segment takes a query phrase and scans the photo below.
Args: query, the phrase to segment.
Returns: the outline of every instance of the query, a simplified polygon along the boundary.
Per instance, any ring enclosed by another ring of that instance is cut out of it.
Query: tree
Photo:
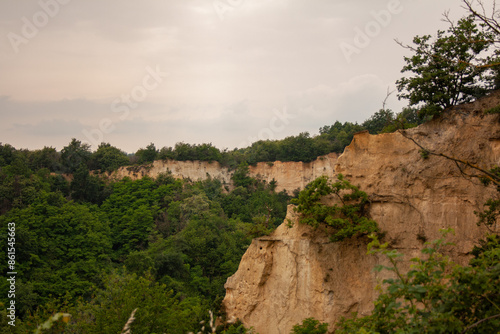
[[[399,93],[398,97],[409,100],[410,105],[422,106],[421,115],[437,115],[447,108],[465,102],[471,101],[485,94],[492,84],[485,75],[488,68],[484,66],[488,59],[483,57],[492,44],[493,38],[492,34],[476,24],[473,15],[461,19],[455,24],[450,21],[450,28],[446,31],[438,31],[434,41],[430,35],[416,36],[413,40],[414,46],[403,46],[414,52],[413,57],[405,57],[406,64],[401,71],[415,74],[410,77],[405,77],[397,81]]]
[[[56,150],[55,148],[49,147],[45,147],[42,149],[29,152],[28,157],[30,168],[35,171],[42,168],[46,168],[53,172],[57,172],[61,170],[60,154]]]
[[[246,163],[241,163],[233,174],[231,178],[233,182],[235,187],[242,187],[247,188],[251,186],[254,182],[255,180],[248,175],[249,173],[249,167],[247,163],[245,162]]]
[[[13,162],[17,155],[16,149],[11,145],[9,144],[4,144],[0,143],[0,167],[6,166],[11,164]]]
[[[85,202],[89,202],[95,204],[100,204],[104,199],[105,195],[103,191],[105,187],[104,181],[96,175],[91,175],[89,171],[85,165],[82,163],[74,173],[74,177],[70,185],[71,198],[75,200]]]
[[[389,109],[381,109],[374,114],[367,120],[362,123],[362,125],[365,129],[369,131],[370,134],[375,134],[379,133],[387,126],[393,122],[395,118],[393,112]]]
[[[107,222],[101,220],[95,211],[95,207],[69,202],[59,194],[40,192],[39,198],[28,207],[21,209],[15,209],[4,215],[0,216],[0,234],[7,236],[8,222],[16,222],[16,269],[23,274],[16,283],[20,298],[16,302],[16,306],[20,311],[19,316],[33,310],[36,305],[41,305],[52,296],[62,296],[68,293],[72,296],[81,296],[89,292],[89,288],[103,271],[108,262],[108,255],[111,250],[110,231]],[[3,277],[0,284],[1,298],[2,302],[6,300],[6,281]],[[3,258],[7,258],[7,249],[6,244],[0,250],[0,254]],[[0,267],[3,273],[7,273],[7,261],[3,261]]]
[[[24,325],[25,329],[24,333],[32,333],[37,323],[47,319],[48,314],[63,310],[72,315],[70,322],[62,328],[56,328],[52,333],[88,333],[97,334],[120,333],[134,310],[134,319],[131,323],[129,333],[173,333],[184,334],[200,327],[199,322],[204,311],[201,306],[198,298],[181,298],[163,284],[155,282],[152,276],[147,274],[143,277],[139,277],[125,273],[114,272],[103,278],[103,289],[93,289],[94,297],[91,301],[80,300],[74,305],[52,305],[53,310],[42,309],[37,311],[33,317]]]
[[[143,148],[139,149],[136,153],[136,155],[138,158],[138,163],[148,163],[152,162],[157,159],[159,151],[158,151],[153,143],[150,143],[145,149]]]
[[[92,154],[90,164],[92,169],[100,169],[101,171],[105,171],[110,172],[117,169],[122,166],[129,165],[129,160],[126,153],[113,146],[108,143],[101,143],[96,151]]]
[[[82,144],[81,141],[77,140],[73,138],[70,143],[61,150],[61,161],[64,168],[66,172],[70,173],[74,173],[78,168],[81,164],[87,165],[91,157],[90,144]]]

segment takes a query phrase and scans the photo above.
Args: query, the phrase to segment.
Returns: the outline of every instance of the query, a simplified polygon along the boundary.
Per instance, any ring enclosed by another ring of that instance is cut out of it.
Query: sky
[[[181,142],[194,144],[211,143],[221,149],[247,146],[256,140],[279,139],[305,132],[316,135],[320,128],[336,121],[361,123],[381,108],[388,92],[394,91],[409,51],[396,44],[395,39],[410,44],[415,35],[435,34],[438,29],[447,29],[441,15],[448,10],[455,19],[462,16],[461,0],[110,0],[0,0],[0,142],[10,144],[17,148],[38,149],[48,146],[60,150],[74,138],[91,145],[94,151],[102,141],[132,153],[152,142],[159,148]],[[386,99],[386,107],[398,113],[408,102],[397,99],[397,90]]]

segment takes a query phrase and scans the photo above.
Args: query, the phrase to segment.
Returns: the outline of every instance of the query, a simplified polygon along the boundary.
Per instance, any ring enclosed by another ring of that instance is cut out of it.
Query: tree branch
[[[480,13],[475,9],[474,9],[472,5],[472,1],[468,0],[462,0],[465,5],[464,9],[468,10],[472,15],[482,22],[496,34],[500,36],[500,25],[494,17],[496,12],[496,2],[493,3],[493,11],[490,18],[487,16],[486,11],[483,4],[481,0],[478,0],[479,5],[482,9],[482,13]]]
[[[465,328],[462,332],[462,334],[475,327],[476,327],[483,322],[499,317],[500,317],[500,314],[496,314],[496,315],[480,320],[477,322]]]
[[[430,150],[426,148],[419,143],[413,138],[408,136],[404,130],[399,130],[399,132],[406,138],[410,140],[421,149],[431,155],[445,158],[455,162],[461,173],[470,177],[483,178],[487,179],[497,186],[500,186],[500,178],[496,175],[487,170],[480,167],[465,160],[460,159],[447,155],[443,153],[438,153]],[[480,172],[482,174],[478,175],[467,174],[463,171],[462,166],[465,166],[471,168]]]

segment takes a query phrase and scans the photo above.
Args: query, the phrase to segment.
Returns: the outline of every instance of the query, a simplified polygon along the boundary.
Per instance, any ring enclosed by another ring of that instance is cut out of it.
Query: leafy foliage
[[[61,150],[61,162],[64,168],[66,173],[74,173],[82,164],[86,165],[90,160],[92,154],[90,150],[90,145],[86,144],[82,144],[82,142],[73,138],[70,143]]]
[[[146,148],[142,148],[138,150],[135,154],[138,159],[138,161],[137,161],[139,164],[148,163],[152,162],[157,159],[158,155],[158,151],[153,143],[150,143]]]
[[[103,171],[110,172],[117,169],[122,166],[125,166],[129,164],[129,159],[125,153],[117,148],[108,143],[101,143],[96,151],[92,154],[89,165],[90,165],[90,169]]]
[[[373,314],[362,318],[344,319],[340,321],[337,333],[351,333],[355,332],[372,333],[479,333],[495,333],[500,327],[500,248],[496,247],[486,250],[471,261],[469,266],[463,267],[454,265],[446,256],[442,255],[441,250],[446,244],[443,239],[435,240],[422,250],[423,258],[414,258],[411,270],[404,275],[398,267],[398,261],[402,255],[395,250],[389,249],[388,244],[381,245],[375,237],[369,248],[371,253],[381,253],[386,255],[391,263],[391,267],[377,266],[377,270],[387,269],[395,273],[396,278],[387,279],[383,282],[388,285],[387,291],[383,293],[377,298]]]
[[[17,302],[22,315],[37,305],[47,302],[51,295],[61,296],[68,292],[73,296],[84,295],[88,292],[88,288],[93,285],[108,262],[111,245],[109,240],[110,232],[107,224],[99,219],[95,207],[77,204],[66,200],[60,195],[52,193],[43,193],[29,207],[22,209],[13,209],[7,214],[0,217],[0,228],[3,235],[7,235],[6,230],[8,222],[16,222],[16,254],[17,270],[22,273],[21,279],[17,281],[20,292]],[[7,262],[2,262],[1,266],[2,272],[7,273]],[[1,257],[6,258],[6,250],[4,244],[1,251]],[[1,290],[6,289],[5,279],[0,285]]]
[[[388,126],[393,123],[395,118],[394,114],[391,110],[381,109],[374,114],[367,120],[361,125],[372,134],[376,134],[381,132]]]
[[[433,115],[440,114],[444,109],[461,103],[470,101],[485,94],[487,90],[492,88],[492,84],[485,75],[488,68],[483,67],[485,60],[480,57],[486,52],[492,44],[492,37],[490,33],[484,31],[476,24],[473,15],[459,20],[456,25],[451,25],[447,32],[439,30],[434,41],[430,35],[417,36],[413,39],[414,47],[409,47],[415,54],[411,57],[405,57],[406,64],[401,72],[411,72],[415,76],[403,78],[397,81],[400,98],[408,99],[410,105],[422,105],[421,115]]]
[[[316,227],[322,224],[333,227],[334,231],[331,236],[331,241],[338,241],[358,235],[367,234],[378,231],[378,227],[376,222],[366,217],[366,208],[369,203],[367,194],[356,187],[346,180],[339,174],[338,179],[335,183],[331,183],[327,177],[323,176],[318,178],[312,182],[302,191],[294,202],[297,206],[297,210],[301,215],[300,222]],[[341,204],[326,205],[322,201],[323,197],[333,195]]]
[[[220,180],[208,179],[204,181],[175,180],[168,172],[153,179],[147,177],[134,181],[127,178],[106,183],[88,170],[88,166],[100,159],[92,155],[88,160],[81,160],[70,183],[61,175],[51,175],[50,170],[44,167],[35,171],[29,169],[51,165],[44,163],[30,163],[32,155],[29,151],[17,150],[9,145],[1,145],[0,150],[4,162],[0,169],[0,193],[2,197],[0,223],[0,233],[5,233],[9,222],[16,222],[16,268],[21,274],[16,282],[16,307],[18,318],[15,329],[21,332],[33,331],[54,313],[63,312],[74,315],[68,326],[59,321],[53,323],[51,332],[100,333],[122,328],[131,310],[138,308],[132,331],[185,332],[200,329],[199,322],[208,309],[219,310],[227,278],[235,272],[242,256],[253,237],[268,233],[284,220],[289,195],[275,192],[276,183],[268,185],[248,176],[248,165],[242,165],[235,177],[239,186],[232,191],[225,190]],[[6,306],[8,283],[4,276],[0,283],[0,303]],[[107,145],[102,145],[100,152],[113,152],[124,156]],[[0,322],[0,331],[11,332],[12,326]],[[81,144],[74,140],[71,145],[73,151],[82,150]],[[127,295],[129,290],[142,292],[133,298]],[[59,155],[48,149],[49,156],[59,161]],[[243,327],[232,327],[232,331],[247,332]],[[4,274],[8,272],[5,262],[0,268]],[[6,256],[5,243],[0,252],[0,256]]]
[[[328,328],[328,324],[326,323],[321,323],[317,320],[313,318],[307,318],[305,319],[304,319],[301,325],[294,325],[291,334],[323,334],[327,333]]]

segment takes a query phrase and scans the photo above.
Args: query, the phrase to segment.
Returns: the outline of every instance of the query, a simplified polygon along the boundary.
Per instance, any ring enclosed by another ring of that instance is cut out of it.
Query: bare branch
[[[480,320],[477,322],[465,328],[462,332],[462,334],[475,327],[476,327],[483,322],[499,317],[500,317],[500,314],[496,314],[496,315],[491,316],[484,319]]]
[[[383,99],[382,110],[385,110],[385,108],[387,100],[390,96],[391,95],[395,92],[395,90],[389,91],[389,87],[388,86],[386,96],[384,100]]]
[[[475,9],[472,4],[473,1],[467,0],[462,0],[465,5],[464,9],[468,10],[471,14],[481,22],[482,22],[496,34],[500,36],[500,26],[499,22],[495,18],[495,14],[497,14],[496,5],[494,0],[493,11],[490,18],[487,14],[482,1],[478,0],[479,7],[481,7],[481,12]]]
[[[406,138],[410,140],[415,144],[421,149],[426,152],[430,155],[438,156],[439,157],[443,157],[454,162],[457,166],[462,174],[469,177],[480,178],[485,178],[487,179],[497,186],[500,186],[500,178],[496,175],[487,170],[469,162],[465,160],[460,159],[441,153],[435,152],[426,148],[419,143],[413,138],[407,135],[407,134],[403,129],[398,131]],[[463,167],[468,167],[475,170],[480,172],[480,174],[467,174],[463,169]]]

